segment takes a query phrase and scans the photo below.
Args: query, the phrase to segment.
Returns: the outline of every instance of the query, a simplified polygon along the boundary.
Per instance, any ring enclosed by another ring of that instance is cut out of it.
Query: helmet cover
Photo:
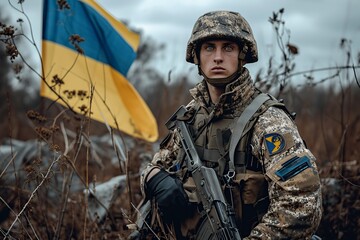
[[[214,11],[205,14],[199,17],[194,26],[189,40],[188,41],[186,53],[186,61],[192,63],[198,64],[198,60],[196,54],[197,49],[204,40],[227,39],[235,41],[238,45],[244,49],[247,49],[245,53],[244,60],[248,63],[256,62],[258,59],[257,45],[250,26],[248,22],[237,12],[225,11]]]

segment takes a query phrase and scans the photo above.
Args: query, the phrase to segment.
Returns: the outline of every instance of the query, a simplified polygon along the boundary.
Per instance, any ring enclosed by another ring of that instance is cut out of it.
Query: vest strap
[[[263,104],[263,103],[272,98],[267,94],[263,93],[261,93],[248,105],[238,119],[233,129],[234,129],[230,140],[229,155],[229,171],[225,177],[229,182],[235,175],[234,156],[236,147],[239,141],[243,136],[245,127],[251,118]]]

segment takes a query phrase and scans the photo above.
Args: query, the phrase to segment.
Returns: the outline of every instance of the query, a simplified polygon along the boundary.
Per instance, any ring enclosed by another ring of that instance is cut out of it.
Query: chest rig
[[[211,108],[206,108],[195,104],[195,110],[192,119],[188,121],[188,125],[193,134],[194,141],[197,151],[205,166],[214,168],[220,178],[225,177],[225,178],[232,177],[234,173],[244,172],[248,169],[254,171],[260,171],[265,172],[260,161],[251,153],[251,140],[253,127],[260,115],[272,106],[284,108],[284,104],[275,99],[271,95],[260,93],[256,93],[248,106],[238,116],[231,113],[224,113],[221,117],[213,118]]]
[[[265,170],[261,161],[252,154],[251,140],[254,126],[260,115],[264,113],[269,107],[275,106],[283,109],[288,113],[283,103],[280,102],[270,95],[256,92],[242,112],[236,114],[225,112],[220,117],[214,118],[212,114],[212,110],[198,105],[194,105],[193,116],[188,122],[188,126],[192,130],[194,143],[197,151],[204,165],[208,167],[214,168],[221,182],[226,187],[224,192],[228,202],[234,207],[237,221],[242,237],[249,235],[251,230],[256,226],[266,212],[269,204],[267,189],[267,182],[264,176]]]

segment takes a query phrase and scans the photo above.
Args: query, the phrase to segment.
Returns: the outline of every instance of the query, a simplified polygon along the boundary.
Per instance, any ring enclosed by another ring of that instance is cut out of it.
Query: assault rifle
[[[176,127],[179,132],[182,146],[186,154],[187,167],[193,178],[196,186],[197,195],[203,207],[206,216],[201,224],[196,237],[197,240],[204,239],[215,240],[219,239],[224,240],[233,240],[231,239],[241,240],[240,234],[235,222],[235,213],[232,207],[226,201],[224,196],[217,176],[213,168],[210,168],[203,166],[196,150],[187,126],[185,122],[181,120],[186,112],[185,106],[181,106],[168,121],[165,125],[170,129]]]

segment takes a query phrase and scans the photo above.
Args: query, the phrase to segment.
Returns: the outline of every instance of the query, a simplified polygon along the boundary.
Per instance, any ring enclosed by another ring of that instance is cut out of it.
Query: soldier
[[[290,114],[281,102],[268,94],[263,94],[254,85],[245,64],[256,62],[258,58],[257,46],[251,29],[248,23],[239,13],[226,11],[216,11],[203,14],[195,24],[187,46],[186,61],[197,65],[203,80],[190,90],[193,99],[186,107],[186,123],[192,134],[193,141],[204,166],[213,168],[216,172],[228,204],[232,206],[235,213],[236,225],[243,239],[311,239],[320,222],[322,212],[320,180],[314,156],[304,143]],[[164,233],[168,239],[201,239],[198,231],[206,215],[199,201],[193,179],[186,166],[186,157],[176,129],[172,129],[160,145],[160,150],[155,154],[151,163],[142,173],[141,184],[145,199],[150,207],[152,215],[140,216],[147,221],[147,231],[140,230],[141,238],[146,238],[146,234],[152,235]],[[245,126],[238,126],[238,118],[248,114]],[[249,110],[255,101],[258,105],[249,116]],[[266,96],[262,101],[256,100],[259,95]]]

